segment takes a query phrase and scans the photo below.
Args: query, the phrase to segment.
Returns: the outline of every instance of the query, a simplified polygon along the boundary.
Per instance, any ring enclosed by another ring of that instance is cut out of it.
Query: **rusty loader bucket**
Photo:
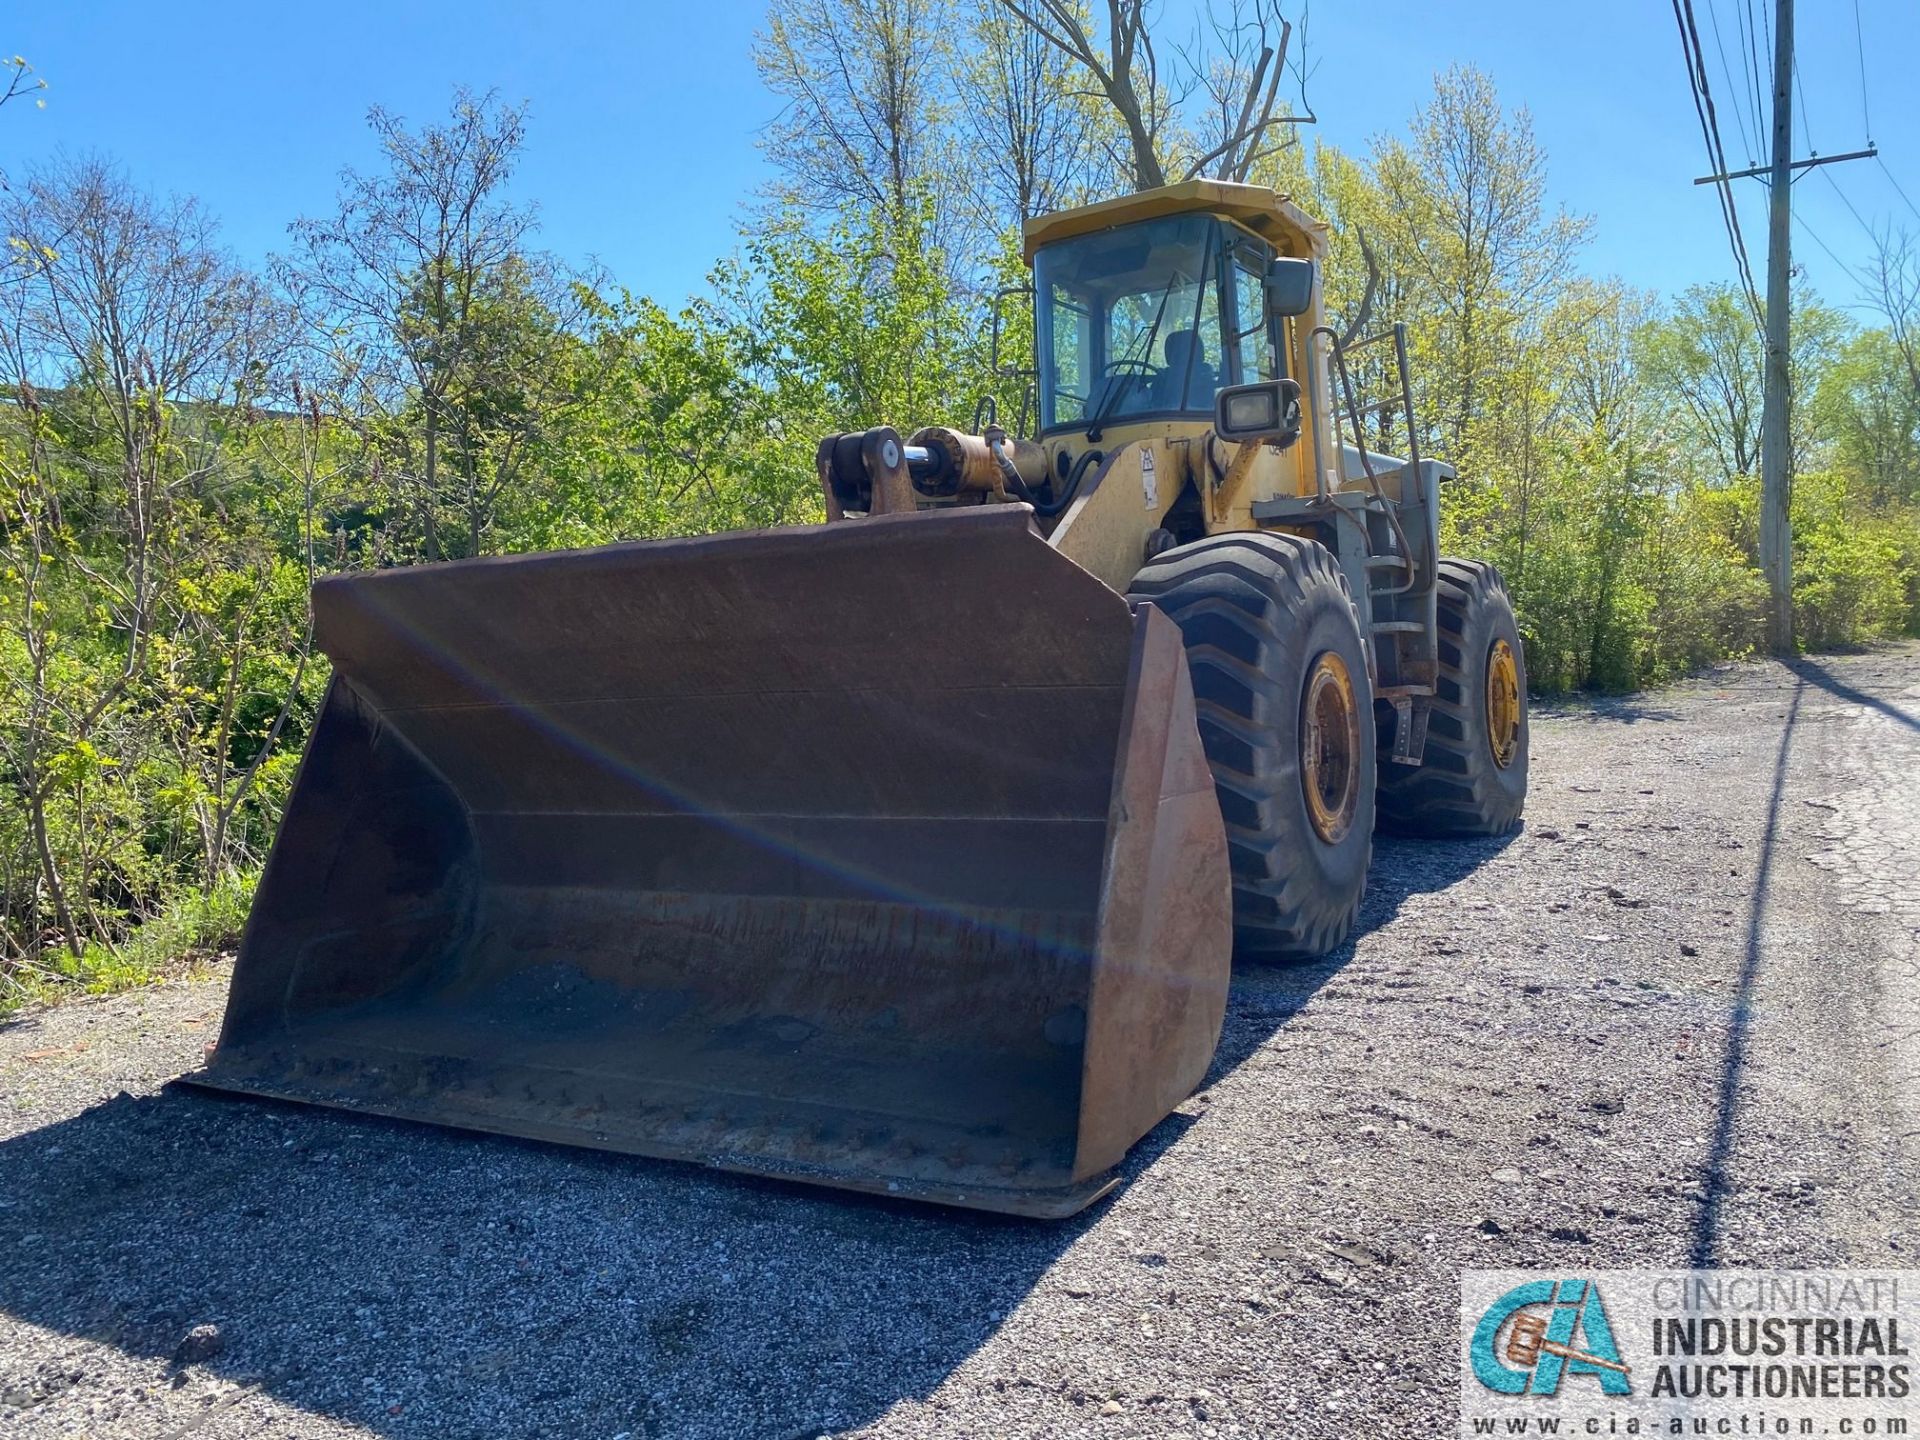
[[[335,672],[244,935],[219,1042],[195,1084],[1023,1214],[1066,1215],[1110,1188],[1116,1164],[1204,1076],[1222,1024],[1231,943],[1226,849],[1177,631],[1048,548],[1019,507],[998,507],[387,571],[325,580],[314,591],[317,634]]]

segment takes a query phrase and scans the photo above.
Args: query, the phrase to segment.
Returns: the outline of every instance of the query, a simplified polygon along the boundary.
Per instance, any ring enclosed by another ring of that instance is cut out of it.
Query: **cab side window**
[[[1272,330],[1268,317],[1265,281],[1266,261],[1263,255],[1245,246],[1236,246],[1234,251],[1232,340],[1238,363],[1237,383],[1245,384],[1276,378],[1279,373],[1275,360]]]

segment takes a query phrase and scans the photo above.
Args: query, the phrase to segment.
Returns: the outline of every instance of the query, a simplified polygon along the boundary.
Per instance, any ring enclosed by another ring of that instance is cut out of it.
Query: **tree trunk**
[[[1512,582],[1516,595],[1524,584],[1526,567],[1533,467],[1532,380],[1529,372],[1527,400],[1522,410],[1523,440],[1522,444],[1521,487],[1516,562]]]
[[[73,915],[47,834],[44,795],[32,794],[28,799],[29,822],[43,878],[54,906],[56,921],[71,953],[77,958],[83,953],[84,944]]]
[[[1463,370],[1459,408],[1455,426],[1453,458],[1457,464],[1463,450],[1470,423],[1473,399],[1475,366],[1474,347],[1475,343],[1473,305],[1469,296],[1463,300],[1460,340],[1460,361]]]
[[[423,537],[427,562],[434,562],[440,558],[435,509],[437,493],[438,443],[437,413],[433,404],[430,400],[427,407],[424,442],[424,478]]]
[[[476,558],[481,555],[481,530],[485,508],[470,443],[462,446],[463,453],[462,468],[466,494],[466,506],[469,529],[468,556]]]
[[[1122,110],[1135,154],[1135,176],[1136,190],[1143,191],[1164,187],[1167,182],[1163,168],[1155,151],[1152,139],[1138,114],[1137,105],[1133,111]]]

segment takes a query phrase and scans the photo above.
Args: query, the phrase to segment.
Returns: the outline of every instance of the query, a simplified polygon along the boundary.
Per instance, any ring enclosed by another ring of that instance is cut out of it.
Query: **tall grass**
[[[37,965],[0,970],[0,1015],[7,1014],[32,1001],[57,999],[67,995],[111,993],[187,973],[238,945],[258,877],[257,870],[222,878],[209,893],[194,891],[180,895],[157,914],[135,927],[125,941],[117,946],[94,940],[77,956],[65,949],[48,947]]]

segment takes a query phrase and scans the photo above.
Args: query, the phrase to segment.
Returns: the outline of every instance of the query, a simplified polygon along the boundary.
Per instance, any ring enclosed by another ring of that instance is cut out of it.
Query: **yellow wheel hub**
[[[1331,651],[1320,654],[1310,668],[1304,689],[1300,733],[1301,757],[1300,772],[1309,818],[1317,835],[1328,844],[1338,843],[1349,831],[1358,808],[1360,768],[1360,724],[1351,675],[1342,657]]]
[[[1491,647],[1488,658],[1486,681],[1486,709],[1488,737],[1492,757],[1499,768],[1507,768],[1515,758],[1518,750],[1522,711],[1517,659],[1506,640],[1498,638]]]

